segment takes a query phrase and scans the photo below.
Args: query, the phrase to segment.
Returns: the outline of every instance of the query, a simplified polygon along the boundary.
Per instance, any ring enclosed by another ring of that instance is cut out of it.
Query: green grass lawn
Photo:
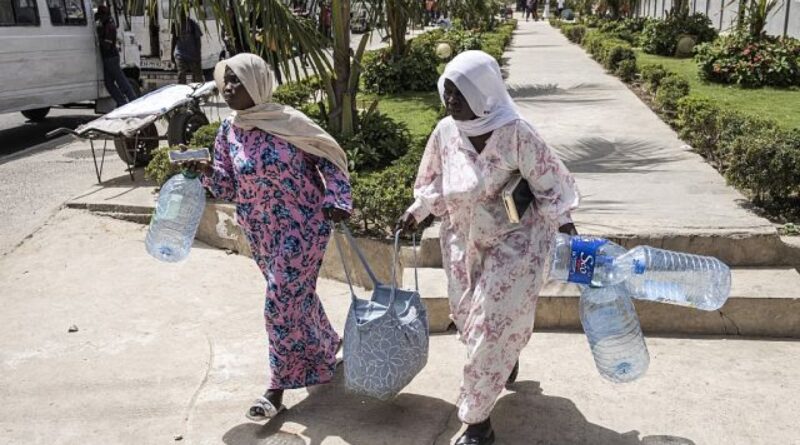
[[[726,108],[752,114],[761,117],[774,119],[787,128],[800,128],[800,90],[790,90],[769,88],[753,89],[748,89],[705,82],[698,77],[696,63],[691,59],[678,59],[647,54],[636,49],[639,66],[647,64],[662,64],[668,69],[685,77],[690,82],[691,94],[707,98]]]
[[[368,108],[375,99],[379,99],[378,110],[388,115],[397,121],[405,123],[414,138],[427,138],[438,119],[438,112],[441,102],[436,92],[411,92],[393,95],[381,96],[363,94],[358,97],[358,108]]]

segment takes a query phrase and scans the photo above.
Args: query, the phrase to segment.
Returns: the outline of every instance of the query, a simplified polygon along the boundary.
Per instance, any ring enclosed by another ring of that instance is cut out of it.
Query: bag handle
[[[341,262],[344,269],[348,285],[349,285],[351,296],[351,300],[354,301],[356,300],[356,295],[353,287],[349,269],[342,250],[339,240],[334,236],[335,245],[340,256]],[[342,225],[346,231],[346,226]]]
[[[342,230],[350,246],[356,253],[376,288],[382,284],[377,279],[367,262],[365,257],[359,248],[346,225],[342,223]],[[392,277],[389,306],[392,307],[395,300],[395,292],[397,288],[396,270],[397,260],[400,251],[399,244],[400,235],[401,231],[396,231],[395,236],[392,263]],[[356,297],[352,283],[351,275],[344,256],[342,248],[338,239],[334,239],[337,248],[351,293],[351,299],[355,301]],[[415,290],[419,293],[416,233],[412,237],[414,260],[414,268]]]
[[[351,233],[348,227],[342,222],[341,227],[346,239],[351,248],[355,251],[359,259],[372,282],[374,287],[376,288],[382,284],[377,278],[367,262],[365,257],[363,253],[358,246]],[[344,265],[344,257],[340,248],[340,255],[342,255],[342,260]]]
[[[389,305],[392,309],[394,307],[397,285],[396,273],[398,256],[400,251],[399,242],[402,230],[397,230],[395,233],[394,244],[394,248],[392,262],[392,278]],[[419,291],[417,255],[416,234],[412,234],[412,243],[414,255],[414,268],[415,290],[418,294]]]

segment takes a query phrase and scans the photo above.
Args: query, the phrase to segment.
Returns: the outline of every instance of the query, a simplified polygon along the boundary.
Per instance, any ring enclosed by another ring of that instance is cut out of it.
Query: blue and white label
[[[597,250],[609,241],[595,238],[578,238],[576,237],[571,239],[571,253],[570,268],[568,278],[569,282],[589,285],[592,280],[597,260]]]

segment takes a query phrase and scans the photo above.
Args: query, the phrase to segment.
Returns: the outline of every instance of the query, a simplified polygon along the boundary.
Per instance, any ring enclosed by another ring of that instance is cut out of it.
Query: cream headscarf
[[[264,60],[254,54],[242,53],[218,63],[215,68],[214,76],[219,92],[223,90],[225,69],[229,66],[239,79],[253,100],[255,105],[249,109],[234,111],[232,124],[246,130],[257,128],[281,138],[306,152],[329,160],[347,175],[348,165],[346,154],[333,137],[308,117],[290,106],[272,103],[273,74]]]
[[[482,51],[473,50],[462,52],[446,65],[444,72],[439,78],[438,87],[441,99],[444,103],[444,80],[451,80],[462,94],[478,118],[466,121],[453,120],[455,124],[465,136],[479,136],[495,130],[515,120],[524,120],[518,111],[505,86],[499,66],[493,57]]]

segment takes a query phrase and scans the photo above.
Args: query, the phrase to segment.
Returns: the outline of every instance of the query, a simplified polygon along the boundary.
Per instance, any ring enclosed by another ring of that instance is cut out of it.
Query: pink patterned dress
[[[267,282],[264,316],[269,339],[270,389],[289,389],[329,382],[333,375],[339,338],[330,323],[315,291],[317,278],[331,230],[331,224],[322,213],[324,208],[339,208],[350,212],[352,208],[351,189],[346,175],[326,159],[309,154],[279,138],[258,129],[246,130],[236,127],[226,120],[222,124],[216,139],[212,173],[202,179],[214,197],[235,203],[237,220],[247,236],[253,255]]]
[[[429,140],[417,176],[414,193],[416,200],[409,210],[419,222],[431,214],[442,218],[440,237],[452,316],[462,340],[467,345],[467,356],[458,403],[459,417],[466,424],[480,423],[488,417],[522,349],[529,341],[533,328],[536,303],[543,281],[551,239],[559,226],[572,221],[569,212],[578,205],[579,197],[573,178],[564,165],[533,128],[523,121],[517,120],[495,130],[479,155],[468,139],[462,136],[452,119],[448,117],[440,121]],[[528,180],[535,197],[535,208],[525,212],[519,224],[509,223],[500,193],[516,171]]]

